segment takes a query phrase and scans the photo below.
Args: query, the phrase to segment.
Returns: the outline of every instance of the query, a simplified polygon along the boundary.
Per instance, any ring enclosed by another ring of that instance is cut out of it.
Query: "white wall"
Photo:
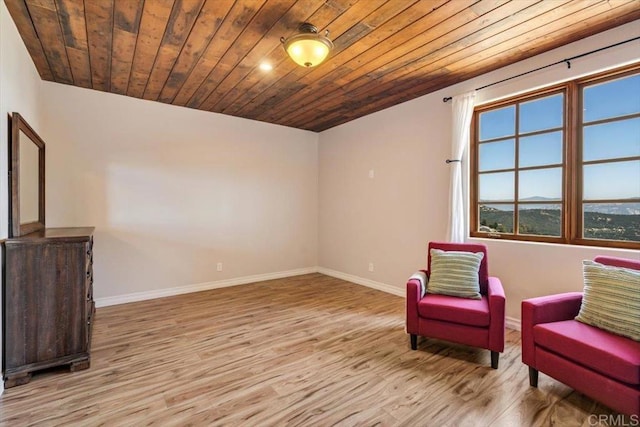
[[[97,300],[136,293],[146,293],[234,278],[315,267],[317,263],[317,134],[290,128],[45,82],[42,97],[47,148],[47,226],[95,226],[94,267],[94,294]],[[216,271],[216,262],[223,262],[223,272]]]
[[[39,76],[4,2],[1,2],[0,9],[0,200],[2,200],[2,207],[0,211],[0,239],[8,237],[8,185],[7,180],[8,156],[8,143],[9,139],[7,114],[18,111],[34,129],[42,136],[41,124],[39,107],[40,103],[40,91],[42,83]]]
[[[459,94],[540,66],[638,36],[640,32],[640,20],[615,29],[394,107],[367,116],[321,133],[319,155],[319,266],[402,293],[408,276],[426,264],[426,244],[432,240],[446,239],[448,205],[449,167],[444,163],[450,152],[451,103],[443,103],[441,98]],[[580,261],[601,254],[640,258],[639,252],[556,245],[508,242],[477,238],[489,246],[490,273],[502,279],[507,296],[507,317],[520,319],[520,301],[525,298],[559,292],[582,290]],[[640,41],[635,42],[572,61],[571,70],[562,65],[477,92],[477,102],[481,103],[635,61],[640,60]],[[374,263],[374,272],[367,271],[369,262]],[[370,169],[374,169],[374,179],[367,177]]]
[[[9,14],[4,2],[0,2],[0,240],[8,237],[8,184],[7,180],[8,166],[8,144],[9,140],[7,115],[13,112],[19,112],[40,135],[41,130],[40,126],[39,99],[41,84],[40,78]],[[0,356],[2,353],[2,321],[0,317]],[[0,394],[3,389],[3,382],[0,380]],[[0,293],[0,307],[2,307],[2,297]]]
[[[447,144],[439,144],[437,139],[444,126],[447,130],[450,119],[447,108],[439,105],[423,113],[424,98],[420,98],[321,133],[320,138],[319,205],[319,266],[388,284],[400,286],[405,278],[424,264],[426,242],[431,239],[443,239],[446,230],[448,170],[443,163],[449,152]],[[374,272],[368,272],[369,262],[374,263]],[[374,171],[374,178],[369,178],[369,170]]]

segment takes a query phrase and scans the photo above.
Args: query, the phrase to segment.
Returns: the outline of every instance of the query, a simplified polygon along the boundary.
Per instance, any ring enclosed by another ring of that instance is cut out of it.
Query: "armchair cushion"
[[[489,308],[488,299],[485,295],[479,300],[463,298],[453,297],[445,295],[428,294],[418,302],[418,313],[424,318],[472,326],[483,327],[489,326],[490,322],[490,313]]]
[[[584,294],[580,311],[575,320],[636,340],[640,342],[640,271],[619,267],[604,265],[593,261],[585,260],[583,264],[584,278]]]
[[[536,343],[552,352],[563,356],[604,375],[632,385],[640,385],[640,343],[628,339],[589,325],[571,320],[539,324],[533,327],[533,335]]]
[[[479,280],[479,273],[480,265],[484,256],[483,252],[449,251],[445,251],[438,249],[430,249],[430,256],[431,260],[429,282],[427,286],[427,293],[447,295],[451,296],[476,299],[481,299]]]

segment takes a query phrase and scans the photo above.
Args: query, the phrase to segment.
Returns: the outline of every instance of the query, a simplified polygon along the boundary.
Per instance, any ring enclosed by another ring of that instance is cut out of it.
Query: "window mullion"
[[[520,175],[519,166],[520,164],[519,159],[520,137],[520,103],[517,102],[515,112],[515,138],[514,143],[515,161],[514,166],[515,170],[514,177],[515,182],[514,185],[514,202],[513,235],[519,235],[519,187],[519,173]]]
[[[566,126],[565,145],[566,143],[565,176],[566,182],[564,187],[566,191],[564,217],[564,222],[565,238],[568,242],[572,242],[581,237],[580,232],[582,226],[581,187],[581,173],[582,169],[579,163],[582,157],[580,130],[582,104],[579,98],[579,90],[575,82],[569,82],[566,89],[567,97],[567,110],[565,116],[567,122]]]

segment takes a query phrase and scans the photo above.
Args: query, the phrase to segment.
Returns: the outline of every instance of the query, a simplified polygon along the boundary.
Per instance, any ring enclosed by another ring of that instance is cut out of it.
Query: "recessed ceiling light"
[[[272,65],[266,62],[264,62],[260,64],[259,67],[262,71],[270,71],[273,69]]]

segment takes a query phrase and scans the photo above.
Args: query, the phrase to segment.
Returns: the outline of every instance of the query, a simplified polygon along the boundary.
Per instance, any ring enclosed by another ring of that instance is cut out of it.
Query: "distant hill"
[[[591,212],[608,214],[629,215],[640,215],[640,203],[619,203],[615,204],[588,204],[586,211]]]
[[[626,215],[640,215],[640,203],[601,203],[595,204],[586,204],[587,211],[592,212],[613,214]],[[549,203],[559,201],[556,199],[547,198],[538,196],[522,199],[523,201],[532,202],[538,202],[541,204]]]
[[[600,211],[592,209],[584,214],[585,238],[633,241],[640,241],[640,203],[632,204],[618,204],[596,205]],[[559,236],[561,232],[561,211],[557,209],[546,209],[528,209],[520,212],[520,220],[519,233],[546,236]],[[481,232],[498,232],[513,233],[513,212],[493,208],[485,206],[480,207]]]

